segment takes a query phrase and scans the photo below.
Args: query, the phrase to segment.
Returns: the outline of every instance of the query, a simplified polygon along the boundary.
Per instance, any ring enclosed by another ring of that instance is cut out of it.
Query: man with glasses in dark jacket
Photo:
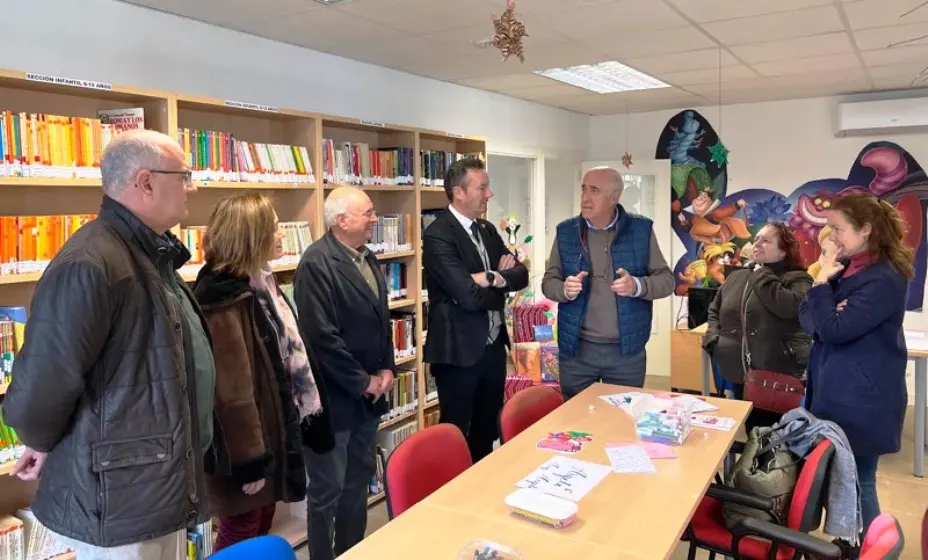
[[[15,430],[27,448],[12,472],[21,479],[40,481],[32,508],[38,520],[76,552],[77,559],[176,560],[185,557],[186,529],[208,519],[203,473],[204,456],[212,440],[212,408],[215,373],[208,331],[192,295],[176,271],[191,257],[188,251],[169,230],[187,217],[187,196],[193,185],[183,152],[175,140],[154,131],[136,130],[121,133],[106,147],[101,165],[104,196],[99,217],[77,231],[52,260],[36,287],[26,328],[24,344],[14,366],[12,383],[3,404],[4,421]]]

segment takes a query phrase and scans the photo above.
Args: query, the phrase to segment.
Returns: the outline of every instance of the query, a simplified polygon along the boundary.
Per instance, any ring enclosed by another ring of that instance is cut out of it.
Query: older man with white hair
[[[583,177],[581,187],[581,215],[567,219],[558,225],[542,287],[545,296],[558,302],[558,338],[560,361],[560,382],[565,398],[571,398],[596,381],[636,387],[644,386],[646,367],[646,344],[650,336],[652,320],[652,301],[669,296],[674,288],[673,276],[661,252],[650,219],[627,212],[620,202],[624,186],[620,172],[613,168],[598,167],[588,171]]]
[[[187,529],[208,519],[204,478],[204,454],[210,449],[215,371],[208,331],[192,294],[176,272],[191,255],[169,230],[187,216],[187,195],[193,188],[183,151],[171,137],[145,129],[122,132],[106,147],[101,164],[104,197],[99,216],[76,232],[52,260],[36,287],[22,351],[15,362],[13,382],[3,403],[4,419],[28,446],[11,473],[23,479],[40,481],[32,509],[40,522],[76,551],[77,559],[178,560],[185,556]]]
[[[339,187],[329,193],[324,203],[324,217],[327,233],[305,251],[296,272],[294,290],[301,332],[318,359],[321,374],[329,391],[329,408],[335,434],[335,448],[323,455],[305,448],[309,481],[308,500],[309,550],[312,560],[331,560],[362,540],[366,531],[368,486],[375,469],[373,447],[380,418],[389,408],[383,395],[393,386],[395,365],[385,281],[375,258],[366,247],[377,219],[373,204],[364,191],[354,187]]]

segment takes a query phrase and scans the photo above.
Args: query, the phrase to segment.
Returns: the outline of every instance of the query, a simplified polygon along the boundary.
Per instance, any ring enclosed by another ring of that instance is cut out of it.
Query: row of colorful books
[[[97,118],[64,116],[52,114],[5,111],[0,113],[0,177],[35,177],[65,179],[82,178],[101,179],[100,166],[103,151],[118,133],[128,128],[144,128],[144,109],[133,109],[99,110]]]
[[[323,159],[323,175],[325,180],[330,183],[360,185],[412,186],[414,182],[414,152],[413,148],[397,147],[372,148],[369,143],[357,142],[337,142],[331,139],[322,139]]]
[[[313,237],[311,225],[308,221],[279,222],[279,229],[283,234],[282,245],[284,257],[300,256],[313,243]],[[192,255],[187,265],[202,265],[205,261],[204,245],[206,234],[206,226],[178,226],[172,230]]]
[[[194,180],[204,181],[258,182],[301,183],[316,183],[311,158],[307,147],[269,143],[247,142],[228,132],[182,128],[177,131],[177,140],[183,149]]]

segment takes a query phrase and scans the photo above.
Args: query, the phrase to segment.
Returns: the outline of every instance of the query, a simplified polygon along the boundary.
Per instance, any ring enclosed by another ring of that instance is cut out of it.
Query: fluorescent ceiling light
[[[653,77],[615,61],[608,61],[600,63],[535,71],[536,74],[596,93],[603,94],[671,87],[671,86]]]

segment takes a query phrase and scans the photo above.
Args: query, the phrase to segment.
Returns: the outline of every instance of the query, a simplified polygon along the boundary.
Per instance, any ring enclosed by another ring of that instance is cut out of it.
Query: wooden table
[[[455,560],[459,558],[473,559],[473,548],[466,546],[475,541],[488,541],[504,545],[519,551],[527,560],[544,559],[597,560],[646,560],[644,558],[558,534],[539,524],[502,522],[476,515],[424,503],[420,503],[396,518],[341,556],[339,560]]]
[[[376,533],[377,540],[365,540],[351,551],[358,554],[350,558],[388,557],[402,546],[406,515],[416,515],[419,536],[438,531],[453,543],[440,550],[457,550],[477,534],[518,549],[517,541],[532,549],[521,550],[529,558],[595,558],[609,551],[609,558],[640,558],[655,560],[669,557],[678,545],[681,536],[751,407],[747,402],[713,398],[706,399],[719,407],[716,415],[734,418],[737,424],[732,431],[717,431],[694,428],[684,445],[675,448],[679,458],[654,461],[658,472],[651,474],[611,474],[579,502],[578,519],[565,529],[550,528],[510,514],[503,498],[516,489],[515,484],[552,456],[552,452],[536,449],[536,441],[553,431],[579,430],[592,433],[594,439],[574,458],[609,465],[604,449],[607,443],[636,441],[633,421],[626,413],[609,405],[598,396],[640,389],[603,384],[594,384],[510,441]],[[475,525],[461,525],[445,519],[432,528],[432,517],[439,510],[451,512]],[[555,541],[568,543],[572,552],[565,556],[552,553]],[[437,552],[431,555],[405,557],[451,558]],[[483,535],[485,527],[498,527],[498,533]]]

